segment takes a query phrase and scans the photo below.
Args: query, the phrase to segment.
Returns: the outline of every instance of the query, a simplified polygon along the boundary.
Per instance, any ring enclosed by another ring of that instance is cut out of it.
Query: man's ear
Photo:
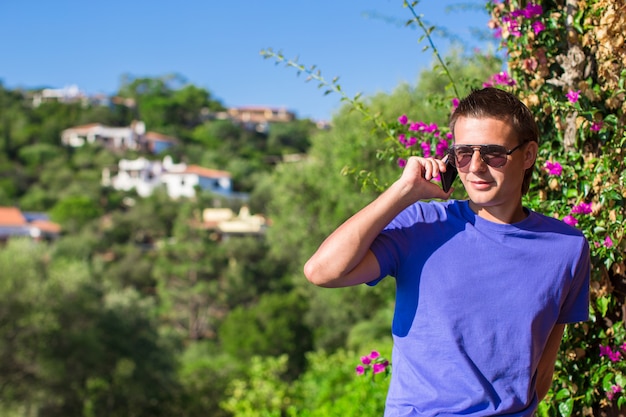
[[[531,168],[534,164],[536,160],[538,152],[538,143],[531,140],[526,146],[524,150],[524,168],[527,169]]]

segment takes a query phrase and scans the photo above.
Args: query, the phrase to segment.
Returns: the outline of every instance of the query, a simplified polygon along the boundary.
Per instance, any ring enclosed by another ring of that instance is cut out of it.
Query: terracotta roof
[[[28,224],[25,218],[19,209],[15,207],[0,207],[0,226],[22,226]]]
[[[155,140],[171,142],[178,142],[177,138],[158,133],[156,132],[149,131],[144,134],[144,139],[149,140]]]
[[[195,165],[190,165],[186,167],[185,173],[196,174],[203,177],[216,178],[231,177],[230,173],[226,171],[211,169],[205,168]]]
[[[30,224],[36,227],[40,230],[45,233],[55,234],[59,234],[61,231],[61,226],[57,224],[50,221],[44,220],[35,220],[30,223]]]

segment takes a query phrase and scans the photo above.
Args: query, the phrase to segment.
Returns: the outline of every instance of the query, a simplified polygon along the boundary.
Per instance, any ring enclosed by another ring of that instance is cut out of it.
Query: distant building
[[[177,138],[171,137],[154,132],[146,132],[145,124],[140,121],[134,121],[129,127],[110,127],[97,123],[77,126],[63,130],[61,134],[61,141],[64,145],[72,147],[80,147],[86,144],[99,144],[111,150],[141,150],[157,154],[175,145],[179,142]]]
[[[38,240],[49,240],[57,238],[61,232],[61,228],[58,224],[51,222],[45,213],[24,213],[17,207],[0,207],[0,242],[6,242],[9,238],[16,237],[28,237]]]
[[[264,235],[268,224],[267,218],[259,214],[251,214],[248,207],[243,205],[237,215],[230,208],[208,208],[203,210],[202,227],[215,233],[215,238],[220,240],[232,236],[250,236],[248,235],[259,236]]]
[[[80,102],[86,105],[88,98],[76,85],[72,85],[59,89],[55,89],[47,88],[37,92],[33,96],[33,107],[39,107],[42,103],[51,102],[73,103]]]
[[[110,186],[118,190],[128,191],[135,190],[139,196],[144,197],[150,196],[158,187],[164,187],[168,195],[174,199],[183,197],[188,198],[194,197],[196,193],[196,187],[226,197],[233,195],[231,174],[226,171],[205,168],[195,165],[188,165],[184,163],[175,164],[170,156],[166,156],[162,161],[151,161],[145,158],[130,160],[123,159],[119,161],[116,174],[112,175],[110,170],[106,169],[103,172],[102,184],[106,186]]]
[[[209,118],[221,120],[231,120],[233,123],[238,124],[249,130],[253,130],[266,133],[268,131],[270,123],[284,123],[296,120],[296,116],[294,112],[289,111],[284,108],[276,108],[264,106],[244,106],[242,107],[234,107],[230,108],[225,111],[209,114]]]

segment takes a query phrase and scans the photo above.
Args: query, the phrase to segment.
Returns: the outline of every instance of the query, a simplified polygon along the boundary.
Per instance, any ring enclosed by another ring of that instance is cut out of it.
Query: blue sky
[[[318,0],[314,1],[282,0],[257,1],[209,0],[118,0],[96,1],[74,0],[21,0],[0,2],[0,40],[0,80],[6,88],[62,87],[76,85],[87,94],[104,93],[111,94],[118,90],[123,73],[138,77],[157,77],[173,73],[180,74],[193,84],[205,88],[227,106],[262,105],[288,108],[301,117],[328,120],[341,105],[340,96],[334,94],[326,95],[312,82],[308,83],[295,71],[261,58],[260,51],[269,47],[308,66],[316,64],[327,81],[340,76],[339,83],[350,97],[359,92],[368,95],[382,91],[389,92],[401,82],[414,83],[420,71],[432,63],[432,51],[421,51],[426,44],[418,41],[423,32],[402,25],[412,17],[400,0]],[[422,0],[416,8],[424,20],[463,40],[471,48],[488,46],[471,34],[474,29],[486,30],[488,16],[481,0]],[[444,52],[450,47],[447,38],[435,36],[436,46]]]

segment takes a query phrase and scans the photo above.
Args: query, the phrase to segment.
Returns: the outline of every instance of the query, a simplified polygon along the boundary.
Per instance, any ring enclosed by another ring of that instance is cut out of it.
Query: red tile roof
[[[172,142],[178,142],[178,139],[174,137],[169,136],[155,132],[151,131],[149,131],[145,133],[144,138],[146,140],[154,140]]]
[[[226,171],[205,168],[195,165],[190,165],[186,167],[185,173],[189,173],[196,174],[203,177],[214,178],[221,178],[226,177],[230,178],[231,174]]]
[[[19,209],[15,207],[0,207],[0,226],[23,226],[27,224],[26,220]]]

